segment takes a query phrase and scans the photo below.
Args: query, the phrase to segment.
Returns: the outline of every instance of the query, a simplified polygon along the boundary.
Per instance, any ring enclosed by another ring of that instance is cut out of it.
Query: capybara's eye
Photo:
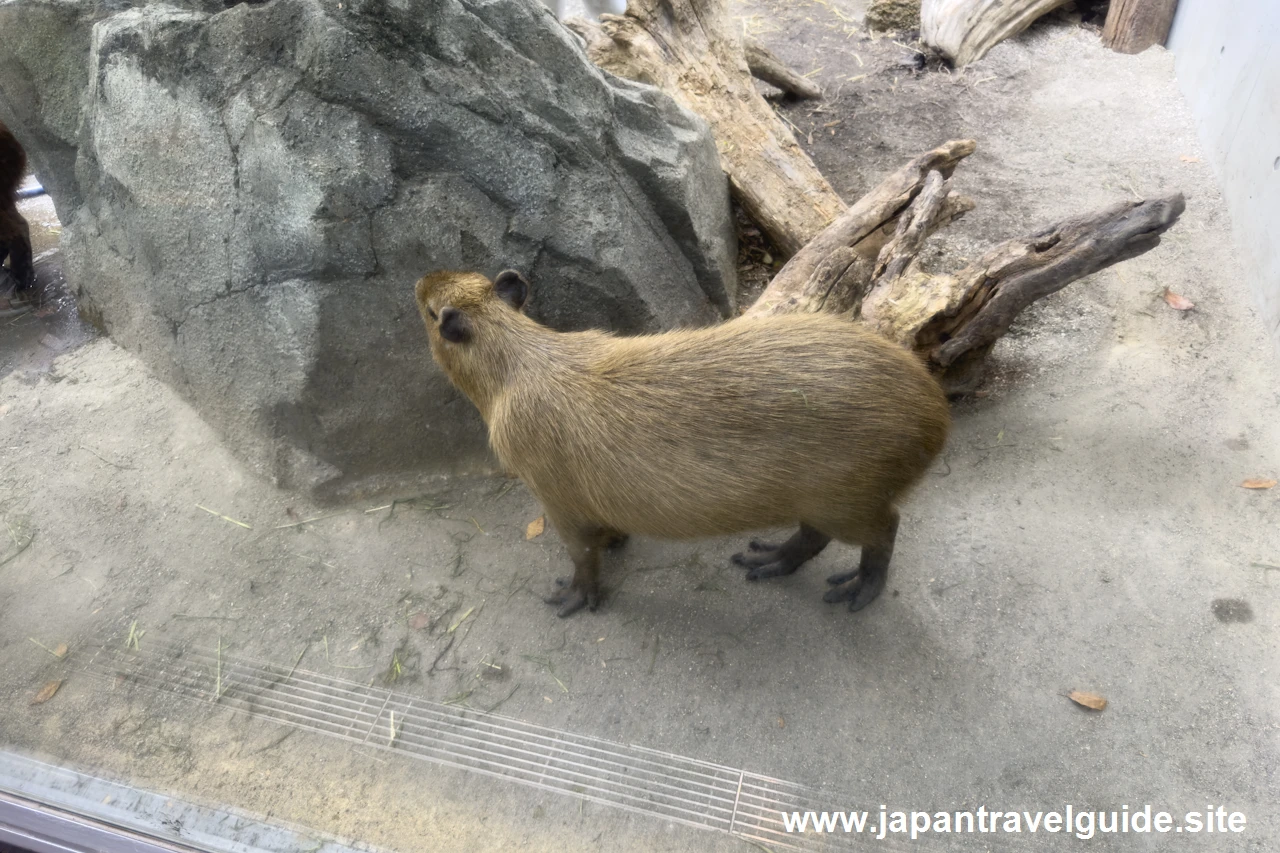
[[[434,310],[428,307],[427,312],[430,318],[433,322],[438,320],[438,316]]]

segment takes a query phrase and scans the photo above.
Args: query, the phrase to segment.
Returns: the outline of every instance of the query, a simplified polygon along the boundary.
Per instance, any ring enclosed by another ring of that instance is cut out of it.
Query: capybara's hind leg
[[[833,588],[825,593],[823,600],[831,603],[848,601],[850,612],[860,610],[880,595],[886,585],[889,564],[893,554],[899,520],[898,510],[888,506],[877,524],[855,538],[861,540],[862,550],[858,569],[852,572],[836,574],[826,580]],[[842,535],[841,540],[858,543],[845,539]]]
[[[747,580],[754,580],[792,574],[804,563],[822,551],[830,541],[830,536],[802,522],[798,531],[782,544],[768,544],[753,540],[749,544],[749,551],[736,554],[731,558],[734,563],[748,569]]]

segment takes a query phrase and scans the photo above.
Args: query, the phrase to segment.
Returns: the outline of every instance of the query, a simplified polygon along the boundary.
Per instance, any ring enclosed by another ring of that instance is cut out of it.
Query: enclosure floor
[[[1163,50],[1130,57],[1105,52],[1092,31],[1058,22],[1037,27],[963,73],[912,75],[892,41],[863,41],[840,16],[861,22],[860,3],[831,2],[743,5],[750,29],[829,92],[827,102],[782,107],[819,165],[846,199],[854,199],[881,175],[947,138],[974,137],[980,146],[955,177],[979,207],[952,227],[934,258],[972,257],[995,241],[1138,194],[1187,193],[1187,212],[1156,251],[1080,282],[1029,310],[996,349],[985,395],[959,405],[946,456],[907,503],[887,593],[860,614],[821,602],[825,577],[857,560],[853,550],[834,546],[792,578],[749,584],[728,560],[743,541],[633,542],[606,560],[607,599],[599,611],[560,621],[539,598],[568,563],[555,533],[525,539],[540,509],[524,487],[499,478],[434,483],[412,504],[372,498],[335,510],[274,489],[235,461],[210,429],[127,353],[104,338],[36,359],[38,341],[0,328],[0,516],[24,550],[0,566],[0,745],[192,799],[216,802],[397,850],[749,850],[747,843],[241,714],[239,706],[153,692],[137,679],[100,678],[82,667],[99,649],[160,643],[305,670],[456,707],[487,709],[526,722],[834,790],[831,808],[968,809],[1141,808],[1181,813],[1213,803],[1248,815],[1242,836],[1094,837],[1089,850],[1276,850],[1280,845],[1276,689],[1280,490],[1248,491],[1239,483],[1280,473],[1280,362],[1252,307],[1232,250],[1229,222]],[[1067,849],[1064,836],[1023,835],[1014,849]],[[1067,700],[1072,689],[1106,695],[1108,708],[1091,713]],[[1197,304],[1180,314],[1160,298],[1166,286]],[[51,701],[29,704],[42,684],[66,679]],[[954,849],[999,849],[991,836]]]

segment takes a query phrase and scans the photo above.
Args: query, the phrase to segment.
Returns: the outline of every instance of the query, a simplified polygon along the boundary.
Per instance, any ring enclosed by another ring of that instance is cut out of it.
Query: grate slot
[[[670,753],[562,731],[495,714],[436,703],[339,678],[162,642],[149,642],[139,651],[126,651],[118,645],[104,646],[83,663],[84,670],[106,678],[123,678],[143,688],[224,707],[303,730],[438,764],[689,826],[718,831],[779,848],[806,850],[847,849],[873,843],[868,836],[785,832],[782,812],[821,810],[822,792],[802,785]],[[890,837],[874,843],[876,848],[920,851],[952,849],[934,837],[910,843]],[[827,808],[855,801],[831,799]]]

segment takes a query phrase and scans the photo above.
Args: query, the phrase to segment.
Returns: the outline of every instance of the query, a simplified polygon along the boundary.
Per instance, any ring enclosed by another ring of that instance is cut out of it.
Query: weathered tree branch
[[[945,208],[950,195],[950,184],[939,171],[929,171],[920,192],[898,220],[894,235],[880,251],[874,270],[873,288],[883,282],[900,277],[922,248],[926,240],[940,225],[946,213]],[[948,222],[954,217],[947,217],[944,222]]]
[[[967,390],[978,379],[974,367],[1026,306],[1091,273],[1153,249],[1186,208],[1182,194],[1152,200],[1120,203],[1088,215],[1064,220],[1025,237],[1006,241],[954,275],[929,276],[918,271],[912,259],[900,265],[898,274],[883,276],[863,302],[861,319],[879,332],[919,352],[943,378],[945,386],[954,393]]]
[[[794,96],[804,99],[817,99],[821,97],[822,91],[815,83],[791,70],[775,55],[756,39],[746,36],[743,43],[745,59],[751,74],[756,78]]]
[[[996,44],[1020,32],[1041,16],[1064,4],[1069,0],[923,0],[921,10],[921,40],[957,66],[963,66],[982,58]]]
[[[1024,307],[1084,276],[1153,248],[1185,208],[1181,194],[1139,203],[1125,202],[1087,216],[1069,219],[1025,237],[1007,241],[957,273],[936,275],[921,270],[916,259],[931,234],[974,207],[973,202],[952,191],[948,179],[960,161],[976,150],[973,140],[954,140],[913,159],[847,209],[755,88],[741,36],[724,0],[631,0],[625,16],[603,16],[600,24],[576,18],[568,23],[587,40],[589,57],[610,72],[658,86],[710,122],[730,184],[746,211],[790,259],[745,315],[824,311],[849,315],[921,355],[950,393],[969,391],[980,381],[986,355]],[[967,40],[956,61],[969,61],[1062,0],[925,0],[924,9],[968,8],[973,16],[954,31]],[[762,69],[761,53],[751,49],[753,70]]]
[[[881,182],[796,253],[771,281],[759,298],[745,313],[756,316],[798,311],[848,310],[859,300],[862,292],[870,280],[875,259],[892,230],[898,215],[921,190],[929,173],[935,171],[949,176],[960,161],[976,149],[973,140],[953,140],[914,159]],[[973,203],[956,197],[948,206],[948,222],[972,208]]]
[[[929,354],[934,362],[945,368],[966,351],[992,343],[1007,330],[1017,314],[1032,302],[1098,270],[1147,252],[1160,243],[1160,235],[1174,224],[1185,208],[1185,199],[1180,193],[1162,198],[1138,202],[1122,202],[1091,215],[1065,220],[1026,238],[1006,242],[957,275],[962,282],[974,282],[969,292],[988,294],[971,322],[947,332],[945,322],[933,331],[940,339],[943,332],[950,337]]]
[[[630,0],[626,16],[604,15],[598,23],[575,18],[565,23],[586,40],[588,56],[599,66],[618,75],[658,86],[711,124],[733,192],[745,210],[784,255],[791,256],[845,209],[845,204],[796,142],[792,133],[757,90],[744,52],[739,25],[723,0]]]
[[[1170,31],[1178,0],[1111,0],[1101,39],[1105,45],[1118,52],[1128,54],[1139,53],[1156,44],[1165,44]]]

